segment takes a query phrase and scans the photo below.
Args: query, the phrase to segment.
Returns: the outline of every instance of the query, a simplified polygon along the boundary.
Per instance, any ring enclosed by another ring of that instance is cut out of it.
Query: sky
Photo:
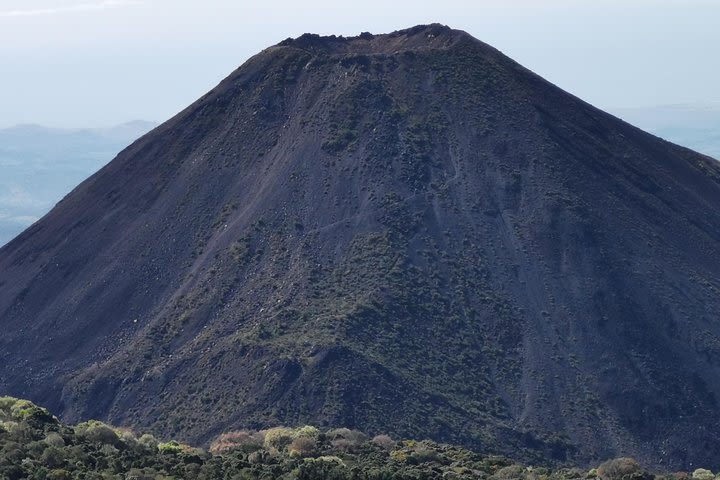
[[[28,122],[58,127],[104,127],[135,119],[163,122],[205,93],[252,55],[284,39],[308,32],[350,36],[361,32],[384,33],[416,25],[437,22],[461,29],[488,43],[564,89],[604,109],[676,104],[720,104],[720,27],[720,1],[714,0],[367,0],[359,1],[319,0],[0,0],[0,128]]]

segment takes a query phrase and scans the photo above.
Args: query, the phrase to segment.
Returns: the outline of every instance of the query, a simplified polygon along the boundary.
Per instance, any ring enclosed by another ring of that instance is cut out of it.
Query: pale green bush
[[[706,469],[698,468],[692,474],[692,478],[695,480],[714,480],[715,476],[712,471]]]
[[[266,448],[278,450],[279,451],[283,449],[292,442],[295,436],[295,432],[291,429],[283,427],[278,427],[263,431],[264,435],[264,444]]]
[[[56,432],[51,432],[44,438],[44,443],[52,447],[61,448],[65,446],[65,442],[61,435]]]
[[[308,426],[306,425],[295,430],[295,435],[294,433],[295,438],[307,437],[314,438],[318,438],[320,431],[316,427],[312,426]]]
[[[76,432],[81,436],[93,443],[106,444],[116,446],[120,444],[120,439],[114,429],[100,421],[91,420],[91,421],[80,424],[76,427]]]

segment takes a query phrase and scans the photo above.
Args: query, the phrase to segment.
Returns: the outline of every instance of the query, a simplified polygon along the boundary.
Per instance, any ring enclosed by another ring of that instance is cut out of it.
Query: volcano
[[[353,38],[307,35],[287,40],[256,55],[198,101],[127,148],[0,252],[0,391],[42,403],[69,421],[96,418],[194,442],[205,442],[224,430],[311,424],[451,442],[519,458],[589,463],[624,454],[663,468],[720,467],[720,166],[713,159],[658,139],[566,93],[466,33],[436,24],[380,35],[365,33]]]

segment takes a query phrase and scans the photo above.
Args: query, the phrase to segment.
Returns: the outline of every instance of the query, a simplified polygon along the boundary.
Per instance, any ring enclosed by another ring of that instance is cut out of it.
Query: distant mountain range
[[[47,212],[57,202],[83,180],[107,163],[121,150],[138,137],[152,129],[156,124],[146,121],[133,121],[109,128],[85,129],[68,129],[50,128],[37,125],[21,125],[0,130],[0,246],[7,242]]]
[[[674,105],[628,109],[626,108],[614,109],[610,111],[623,119],[643,129],[674,143],[685,146],[720,160],[720,102],[715,103]]]

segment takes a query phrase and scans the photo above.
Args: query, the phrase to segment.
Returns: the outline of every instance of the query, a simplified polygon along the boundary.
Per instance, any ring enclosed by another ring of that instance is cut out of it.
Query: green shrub
[[[326,436],[331,439],[331,445],[336,450],[344,452],[350,452],[354,451],[363,443],[367,441],[368,437],[363,433],[358,431],[345,428],[341,428],[337,429],[334,429],[327,432]]]
[[[271,457],[270,453],[265,450],[259,450],[252,453],[247,457],[248,461],[251,465],[259,465],[267,463]]]
[[[348,478],[347,473],[347,469],[342,461],[336,457],[321,457],[316,459],[307,459],[299,465],[293,477],[299,480],[344,480]]]
[[[309,456],[316,452],[317,448],[317,441],[315,438],[308,436],[299,436],[294,439],[288,447],[288,451],[291,457],[304,457]]]
[[[56,469],[51,471],[50,471],[46,478],[49,480],[71,480],[72,476],[70,472],[66,470],[62,469]]]
[[[438,452],[435,451],[424,446],[420,446],[413,451],[407,459],[407,463],[412,464],[421,464],[431,462],[438,462],[440,459]]]
[[[40,458],[40,461],[46,466],[50,468],[58,468],[64,466],[65,462],[64,453],[60,448],[54,447],[49,447],[45,449]]]
[[[157,439],[153,435],[149,434],[144,434],[138,439],[138,443],[145,448],[152,450],[157,450],[159,441],[158,443]]]
[[[9,415],[12,407],[18,400],[17,398],[5,396],[6,397],[0,397],[0,413],[3,413],[5,415]]]
[[[501,468],[494,474],[492,478],[498,480],[521,480],[527,478],[527,472],[525,468],[520,465],[515,464]]]
[[[396,442],[392,440],[390,436],[383,434],[377,435],[372,439],[372,443],[384,449],[388,450],[392,450],[396,446]]]
[[[390,457],[393,461],[400,462],[406,462],[409,456],[408,454],[409,453],[404,450],[394,450],[390,452]]]
[[[183,450],[183,445],[175,441],[169,441],[171,442],[162,443],[158,444],[158,451],[163,454],[172,454],[172,455],[181,453]]]
[[[706,469],[698,468],[692,474],[692,476],[693,480],[714,480],[715,476],[712,471]]]
[[[214,454],[220,454],[236,450],[242,451],[248,453],[259,450],[263,446],[264,440],[264,436],[258,432],[239,431],[235,431],[222,434],[213,441],[210,447],[210,452]]]
[[[295,438],[307,437],[312,438],[318,438],[320,431],[316,427],[312,426],[304,426],[295,430],[294,434]]]
[[[93,421],[86,422],[77,426],[77,433],[82,437],[93,443],[106,444],[116,446],[120,445],[120,439],[115,431],[109,426],[100,421],[91,420]]]
[[[45,437],[44,442],[48,445],[54,447],[61,448],[65,446],[65,442],[61,435],[56,432],[51,432]]]
[[[623,457],[622,458],[612,459],[603,463],[598,467],[597,472],[598,477],[602,480],[622,480],[624,477],[642,473],[643,469],[633,458]]]
[[[340,438],[345,438],[353,433],[351,429],[345,428],[334,428],[336,429],[331,429],[326,432],[326,435],[329,439],[334,440]]]
[[[277,450],[282,450],[291,443],[295,436],[295,432],[291,429],[283,427],[277,427],[264,431],[264,444],[266,448]]]
[[[13,399],[10,397],[4,397],[3,400],[5,405],[9,405],[11,400],[15,400],[13,404],[9,407],[9,415],[16,420],[24,420],[45,423],[56,421],[56,420],[47,409],[38,406],[27,400],[21,400]]]

